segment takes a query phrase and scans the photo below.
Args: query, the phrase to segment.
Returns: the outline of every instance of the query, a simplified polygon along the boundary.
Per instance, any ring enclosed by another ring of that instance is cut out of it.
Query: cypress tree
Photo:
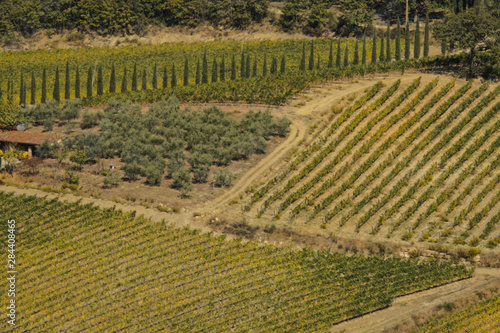
[[[240,76],[241,78],[245,78],[246,74],[245,67],[245,56],[243,48],[242,50],[241,56],[240,69]]]
[[[147,83],[147,75],[146,70],[144,67],[142,75],[141,90],[144,91],[148,90]]]
[[[59,71],[57,66],[56,68],[55,79],[54,83],[53,92],[53,99],[54,99],[59,102],[60,102],[60,88]]]
[[[359,49],[358,40],[356,37],[355,48],[353,64],[355,65],[358,65],[359,63]]]
[[[253,67],[252,72],[252,77],[256,77],[257,75],[257,57],[254,57]]]
[[[283,54],[281,59],[280,72],[281,74],[285,74],[286,70],[286,63],[285,54]]]
[[[311,46],[309,60],[309,70],[313,70],[314,68],[314,40],[311,41]]]
[[[3,95],[1,85],[2,87],[2,83],[0,80],[0,101],[2,99]]]
[[[264,55],[263,68],[263,76],[264,78],[267,74],[267,54]]]
[[[302,53],[301,61],[299,66],[299,70],[303,71],[304,69],[305,71],[305,42],[303,42],[303,46]]]
[[[220,80],[221,82],[225,82],[225,55],[223,55],[220,65]],[[254,65],[256,66],[256,64]],[[254,68],[256,69],[256,67]]]
[[[398,17],[397,22],[396,38],[395,45],[395,60],[397,61],[401,61],[401,44],[400,25],[400,21]]]
[[[27,96],[27,83],[25,82],[23,82],[22,89],[22,97],[23,95],[22,104],[24,106],[26,106]]]
[[[109,89],[109,93],[116,93],[116,80],[115,67],[113,62],[112,64],[110,78]]]
[[[32,69],[31,83],[31,87],[30,91],[31,93],[30,104],[34,105],[35,103],[36,105],[36,85],[34,72]],[[0,99],[1,97],[1,92],[0,94]]]
[[[20,83],[20,91],[19,96],[20,94],[20,99],[19,104],[21,105],[25,105],[26,103],[26,99],[24,95],[23,96],[24,81],[23,72],[21,72]]]
[[[386,48],[386,55],[385,57],[387,62],[391,62],[392,58],[391,50],[390,39],[390,24],[388,21],[387,31]]]
[[[385,60],[385,50],[384,35],[385,35],[382,30],[380,45],[380,51],[379,58],[380,62],[384,62]]]
[[[156,90],[157,88],[158,90],[158,86],[157,71],[157,66],[155,62],[153,69],[152,87],[152,88]]]
[[[251,69],[251,64],[250,57],[248,54],[246,58],[245,73],[245,77],[248,78],[250,77]]]
[[[218,75],[217,62],[215,57],[214,56],[212,67],[212,75],[211,82],[214,83],[218,81]]]
[[[70,80],[69,65],[69,61],[66,62],[65,79],[65,99],[68,100],[70,99]]]
[[[41,103],[46,103],[47,96],[46,85],[46,70],[47,69],[43,68],[42,80],[41,95]]]
[[[441,42],[441,52],[443,56],[446,55],[447,47],[447,43],[446,39],[443,39]]]
[[[320,69],[320,56],[318,53],[317,62],[316,69]]]
[[[328,68],[332,68],[333,66],[333,40],[332,38],[330,44],[329,57],[328,64]]]
[[[92,69],[93,68],[89,67],[87,77],[87,92],[86,97],[88,98],[92,97],[92,86],[93,76]]]
[[[410,32],[409,23],[407,20],[405,31],[405,60],[409,60],[410,58]]]
[[[100,65],[98,66],[97,77],[97,95],[99,96],[103,95],[103,79],[102,66]]]
[[[348,50],[348,44],[346,44],[344,56],[344,67],[348,67],[349,65]]]
[[[79,68],[77,65],[76,69],[75,80],[75,97],[76,99],[80,99],[81,98],[80,87],[80,81]]]
[[[177,82],[175,68],[175,64],[172,64],[172,72],[171,83],[171,87],[173,88],[177,86]]]
[[[374,64],[377,62],[377,56],[376,39],[376,31],[375,27],[373,33],[372,50],[372,56],[371,63]]]
[[[138,81],[137,74],[137,67],[135,62],[134,65],[132,79],[132,91],[134,92],[138,90],[138,84],[137,79]]]
[[[416,29],[415,32],[414,51],[414,57],[415,59],[419,59],[420,57],[420,34],[419,23],[419,19],[417,15]]]
[[[426,17],[425,25],[424,40],[424,45],[423,54],[424,58],[427,58],[429,55],[429,38],[430,38],[429,16],[427,12]]]
[[[276,57],[273,56],[271,66],[270,73],[272,74],[276,74],[277,72],[277,61]]]
[[[189,58],[185,57],[184,68],[184,75],[183,82],[184,86],[188,86],[189,84],[189,74],[188,59]]]
[[[237,79],[236,78],[236,65],[234,53],[232,57],[231,68],[231,75],[230,79],[233,80]]]
[[[337,52],[336,57],[336,67],[339,68],[341,67],[341,42],[339,38],[338,40]]]
[[[206,49],[203,56],[202,67],[202,78],[201,83],[203,84],[208,83],[208,62],[207,60]]]
[[[162,88],[164,89],[168,88],[168,75],[166,66],[164,66],[162,81],[163,81],[162,84]]]
[[[361,61],[363,65],[366,65],[367,58],[366,41],[366,32],[365,30],[363,37],[363,46],[362,57],[362,61]]]
[[[127,92],[127,69],[125,65],[122,80],[121,86],[121,90],[120,90],[122,93]]]
[[[197,85],[201,83],[201,77],[200,66],[200,62],[198,58],[197,63],[196,69],[195,84]]]

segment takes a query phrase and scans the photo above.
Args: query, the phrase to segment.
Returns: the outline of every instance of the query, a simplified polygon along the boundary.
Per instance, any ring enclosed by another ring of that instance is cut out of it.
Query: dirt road
[[[409,319],[413,316],[431,310],[437,306],[446,302],[453,302],[461,298],[490,287],[498,287],[500,284],[500,269],[486,268],[477,269],[473,278],[452,283],[439,287],[409,295],[396,298],[392,306],[388,308],[348,321],[342,323],[333,327],[330,332],[335,333],[340,332],[351,333],[372,333],[381,332]]]

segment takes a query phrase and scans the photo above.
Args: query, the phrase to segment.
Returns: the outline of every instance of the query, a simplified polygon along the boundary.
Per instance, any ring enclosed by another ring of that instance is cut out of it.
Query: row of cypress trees
[[[94,71],[96,71],[96,95],[104,95],[104,84],[102,66],[98,65],[95,69],[89,67],[87,72],[86,97],[93,96]],[[257,57],[252,58],[242,50],[239,77],[244,78],[254,77],[258,76]],[[378,56],[378,61],[387,62],[392,60],[390,41],[391,37],[390,25],[388,25],[386,33],[381,35]],[[226,81],[225,59],[223,55],[220,62],[214,57],[212,65],[211,82]],[[204,84],[209,82],[208,75],[208,62],[206,51],[202,59],[201,66],[199,58],[196,67],[195,84]],[[359,49],[359,39],[356,40],[352,65],[367,64],[366,33],[363,38],[361,56]],[[348,44],[345,48],[343,58],[340,38],[337,44],[335,67],[346,67],[350,65]],[[162,87],[167,88],[170,80],[170,87],[176,87],[178,83],[175,65],[174,63],[168,76],[167,67],[163,67]],[[272,57],[269,74],[286,73],[286,59],[283,53],[278,70],[278,61],[276,57]],[[307,68],[311,70],[320,68],[320,56],[315,57],[314,39],[311,43],[309,59]],[[395,61],[402,60],[400,22],[398,18],[395,42]],[[56,69],[52,95],[53,100],[61,101],[59,68]],[[418,17],[414,39],[414,50],[413,55],[417,60],[420,56],[420,31]],[[20,85],[20,105],[27,105],[27,84],[21,72]],[[117,80],[115,67],[112,63],[108,93],[117,93]],[[65,71],[64,99],[70,99],[70,69],[67,61]],[[429,19],[426,15],[423,56],[428,58],[429,50]],[[81,98],[81,83],[79,67],[77,65],[75,74],[74,91],[75,98]],[[139,91],[139,75],[136,64],[134,64],[131,81],[131,91]],[[41,103],[45,103],[47,99],[47,78],[45,67],[42,74]],[[410,30],[407,22],[405,34],[405,46],[404,59],[410,59]],[[34,71],[31,75],[30,104],[36,104],[36,84]],[[373,37],[371,63],[377,63],[377,34],[374,30]],[[184,61],[183,80],[183,86],[189,85],[189,67],[187,56]],[[120,92],[128,92],[127,68],[124,66]],[[158,69],[155,63],[153,68],[152,89],[159,89]],[[235,80],[237,76],[235,56],[233,54],[231,61],[230,79]],[[148,90],[148,81],[146,70],[143,68],[141,79],[141,90]],[[333,40],[331,40],[327,68],[334,68],[333,49]],[[305,42],[304,42],[299,70],[306,70]],[[268,75],[267,55],[263,55],[262,76]],[[12,92],[13,84],[9,79],[7,92]],[[0,89],[0,99],[2,93]]]

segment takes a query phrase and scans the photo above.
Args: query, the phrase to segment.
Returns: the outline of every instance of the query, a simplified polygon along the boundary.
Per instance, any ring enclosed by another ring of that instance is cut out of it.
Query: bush
[[[81,128],[84,129],[92,128],[98,125],[100,120],[100,114],[98,113],[91,113],[87,111],[83,114],[82,121],[80,125]]]
[[[210,172],[209,167],[202,165],[200,166],[198,166],[193,169],[193,181],[196,183],[205,183],[208,181],[209,173]]]
[[[79,99],[74,99],[72,100],[67,100],[64,104],[60,111],[59,119],[63,121],[68,121],[79,118],[81,107],[81,100]]]
[[[121,178],[118,173],[114,172],[110,174],[105,176],[103,179],[103,187],[108,188],[115,187],[119,185],[121,181]]]
[[[192,189],[191,182],[191,176],[189,172],[183,167],[182,167],[172,174],[173,182],[172,187],[183,191],[184,192],[190,191]]]
[[[228,187],[232,185],[232,181],[234,180],[234,176],[230,171],[226,170],[216,170],[213,175],[212,186],[217,187]]]

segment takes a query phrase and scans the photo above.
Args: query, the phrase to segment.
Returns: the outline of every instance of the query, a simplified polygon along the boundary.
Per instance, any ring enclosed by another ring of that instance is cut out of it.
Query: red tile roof
[[[29,132],[23,131],[25,132],[13,131],[0,131],[0,142],[8,142],[24,144],[30,144],[34,145],[41,144],[46,138],[50,142],[57,141],[63,137],[53,134],[49,134]]]

